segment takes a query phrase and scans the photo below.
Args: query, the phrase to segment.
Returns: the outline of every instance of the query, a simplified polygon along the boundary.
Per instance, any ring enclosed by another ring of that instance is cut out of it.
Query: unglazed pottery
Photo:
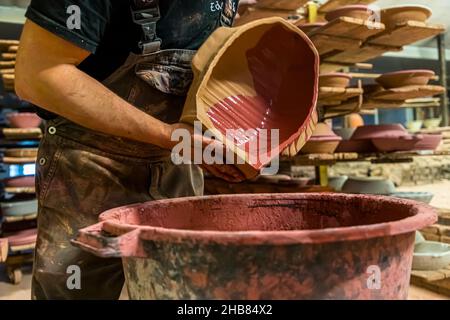
[[[372,141],[373,144],[379,152],[393,152],[408,151],[417,150],[417,144],[423,140],[423,136],[419,135],[418,136],[410,135],[400,136],[399,137],[393,136],[389,137],[389,136],[385,137],[373,138]]]
[[[228,146],[235,146],[235,152],[239,158],[244,160],[246,164],[238,167],[249,179],[255,177],[263,167],[282,152],[286,152],[290,155],[296,155],[304,145],[311,135],[317,122],[316,106],[318,95],[319,55],[312,42],[300,29],[280,18],[270,18],[255,21],[236,28],[220,28],[214,32],[196,54],[193,60],[194,80],[188,95],[181,121],[192,125],[197,119],[202,123],[204,128],[212,130],[222,142],[228,141]],[[279,130],[279,150],[274,149],[269,138],[266,148],[258,148],[259,155],[257,163],[251,163],[250,145],[263,137],[262,132],[267,131],[270,139],[272,129]],[[243,134],[249,130],[253,130],[254,134]]]
[[[431,9],[429,7],[418,5],[402,5],[389,8],[383,9],[381,13],[381,18],[387,29],[394,29],[399,24],[404,23],[408,21],[416,21],[425,22],[431,17],[432,13]]]
[[[392,194],[391,195],[391,196],[399,198],[411,200],[421,202],[428,204],[433,200],[434,196],[434,194],[427,192],[396,192]]]
[[[345,73],[327,73],[329,74],[324,74],[320,75],[319,79],[319,83],[320,87],[329,87],[344,88],[348,87],[352,78],[353,77]]]
[[[429,82],[435,75],[434,71],[428,70],[405,70],[384,74],[375,80],[386,89],[396,88],[408,86],[418,86],[427,85]]]
[[[10,113],[6,115],[8,121],[13,128],[38,128],[42,122],[42,120],[39,116],[34,113]]]
[[[38,205],[37,200],[28,200],[30,201],[8,202],[2,202],[0,205],[2,213],[5,216],[22,216],[34,214],[36,213],[38,209]]]
[[[334,10],[327,13],[325,17],[327,21],[332,21],[339,18],[344,17],[349,17],[358,19],[367,20],[373,15],[373,11],[366,5],[347,5],[349,6],[344,6]]]
[[[328,186],[332,188],[337,192],[342,191],[342,189],[344,185],[348,179],[348,176],[339,176],[337,177],[329,177],[328,182]]]
[[[442,122],[442,119],[440,118],[432,118],[434,119],[430,119],[424,120],[424,124],[425,128],[430,129],[435,129],[439,127]]]
[[[338,135],[344,140],[350,140],[352,137],[356,129],[357,128],[340,128],[338,129],[334,129],[334,132]]]
[[[419,243],[415,245],[413,260],[413,270],[419,270],[430,271],[444,269],[450,265],[450,245],[444,243],[428,241],[424,241]]]
[[[427,205],[394,198],[353,195],[325,194],[313,194],[263,195],[246,195],[218,196],[163,200],[114,209],[101,215],[99,224],[80,230],[73,243],[87,251],[105,258],[122,258],[130,300],[203,299],[208,300],[225,299],[271,300],[336,299],[407,299],[415,240],[415,232],[438,221],[436,211]],[[381,260],[383,266],[377,270],[384,284],[376,290],[367,285],[369,267],[380,265]]]
[[[304,154],[329,154],[334,153],[340,142],[342,138],[336,135],[328,124],[324,123],[319,123],[316,128],[312,136],[309,140],[301,150],[300,152]]]
[[[387,195],[395,193],[396,189],[394,183],[391,181],[383,178],[373,177],[350,177],[346,182],[342,188],[342,191],[346,193],[359,194]]]
[[[370,125],[359,127],[356,129],[352,137],[352,140],[360,140],[380,138],[391,137],[400,137],[409,135],[406,130],[402,125],[398,124],[384,124],[382,125]]]

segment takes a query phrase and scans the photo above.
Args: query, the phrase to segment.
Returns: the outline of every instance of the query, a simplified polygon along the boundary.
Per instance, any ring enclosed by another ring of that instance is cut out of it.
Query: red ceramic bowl
[[[37,229],[30,229],[32,230],[27,230],[18,232],[13,235],[8,237],[8,242],[11,247],[20,246],[30,245],[36,242],[37,238]]]
[[[402,70],[404,71],[393,72],[384,74],[375,80],[386,89],[402,87],[409,86],[415,86],[427,85],[429,82],[435,75],[434,71],[428,70]]]
[[[406,130],[402,125],[398,124],[387,124],[385,125],[371,125],[360,127],[358,127],[352,137],[352,140],[361,140],[378,138],[393,137],[397,137],[406,136],[409,134]]]
[[[338,147],[335,152],[338,153],[357,153],[361,154],[372,153],[376,152],[376,149],[372,143],[371,140],[343,140],[345,141],[341,141]]]
[[[364,20],[368,20],[373,14],[374,12],[366,5],[347,5],[349,6],[344,6],[334,10],[326,14],[325,19],[328,21],[332,21],[339,18],[344,17],[348,17],[360,19]]]
[[[16,177],[3,180],[5,187],[10,188],[26,188],[30,187],[30,188],[35,186],[35,176],[23,176],[19,177]]]
[[[319,83],[320,87],[329,87],[344,88],[348,87],[352,78],[353,77],[345,73],[328,73],[330,74],[326,74],[320,75],[319,79]]]
[[[423,135],[423,139],[416,144],[414,148],[414,150],[422,151],[426,151],[430,150],[431,151],[435,151],[440,145],[443,139],[443,135],[441,134],[425,134],[427,135]]]
[[[379,152],[394,152],[407,151],[411,151],[416,149],[416,145],[424,138],[420,136],[407,135],[402,137],[388,137],[376,138],[372,139],[372,142]]]
[[[35,128],[39,127],[42,122],[42,119],[34,113],[11,113],[7,114],[7,119],[11,126],[15,128]]]

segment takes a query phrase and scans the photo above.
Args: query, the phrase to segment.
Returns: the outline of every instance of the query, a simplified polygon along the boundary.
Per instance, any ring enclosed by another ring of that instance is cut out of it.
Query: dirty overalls
[[[37,168],[37,195],[39,203],[38,222],[39,231],[34,264],[32,294],[32,299],[118,299],[123,288],[124,276],[120,259],[100,259],[69,244],[79,229],[97,223],[99,214],[112,208],[159,199],[203,195],[203,172],[196,166],[175,166],[170,161],[170,152],[151,145],[111,136],[89,130],[60,117],[47,122],[46,131],[39,150]],[[159,50],[161,42],[156,35],[156,23],[159,18],[159,9],[156,0],[156,6],[151,5],[144,8],[132,8],[134,19],[142,28],[144,37],[140,44],[143,55],[131,54],[125,64],[104,81],[104,85],[131,104],[162,121],[171,124],[179,121],[187,92],[193,77],[190,63],[195,52],[187,50]],[[71,277],[80,275],[79,284]]]

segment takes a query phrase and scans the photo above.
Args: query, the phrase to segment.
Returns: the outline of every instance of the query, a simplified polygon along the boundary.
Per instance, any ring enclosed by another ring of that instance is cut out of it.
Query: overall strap
[[[142,30],[142,38],[139,43],[139,47],[144,55],[150,54],[156,52],[160,50],[162,41],[158,37],[156,33],[156,29],[157,23],[160,19],[159,0],[131,0],[131,10],[133,22],[140,26]]]

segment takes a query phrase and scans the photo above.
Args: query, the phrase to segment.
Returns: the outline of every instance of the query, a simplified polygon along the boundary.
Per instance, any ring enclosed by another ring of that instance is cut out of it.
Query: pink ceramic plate
[[[39,127],[42,122],[42,120],[40,117],[33,113],[10,113],[6,115],[8,121],[12,127],[17,128],[35,128]]]
[[[37,238],[37,229],[30,229],[32,230],[27,230],[18,232],[13,235],[8,237],[8,241],[10,246],[14,247],[15,246],[19,246],[30,245],[36,242]]]
[[[22,177],[17,177],[3,180],[5,187],[10,188],[21,188],[34,187],[35,185],[35,176],[20,176]]]
[[[372,139],[372,142],[379,152],[389,152],[410,151],[415,150],[418,143],[423,140],[423,137],[419,135],[417,136],[407,135],[409,136],[397,137],[390,137],[376,138]]]
[[[358,154],[372,153],[376,152],[376,150],[374,146],[371,141],[372,140],[344,140],[342,141],[341,141],[338,147],[335,152],[338,153],[360,153]]]
[[[443,135],[441,134],[425,134],[427,135],[423,135],[423,139],[416,144],[414,148],[414,150],[424,151],[427,150],[433,151],[437,149],[440,145],[443,139]]]
[[[406,136],[409,134],[406,130],[402,125],[398,124],[387,124],[385,125],[371,125],[360,127],[358,127],[352,137],[352,140],[361,140],[377,138],[392,137],[397,137]]]

